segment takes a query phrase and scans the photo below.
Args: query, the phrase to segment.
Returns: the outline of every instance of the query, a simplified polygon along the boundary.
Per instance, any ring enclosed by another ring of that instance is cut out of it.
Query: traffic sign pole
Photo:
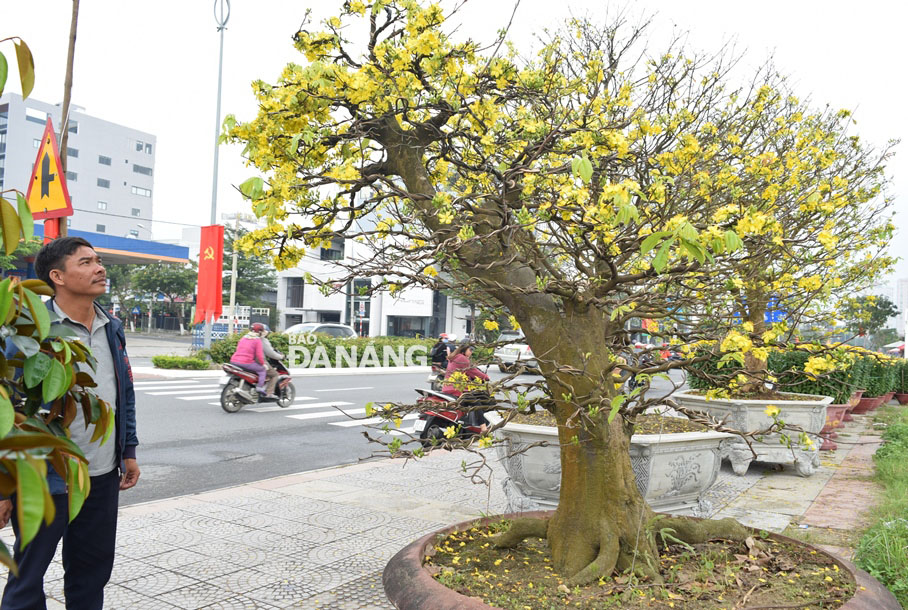
[[[60,218],[52,218],[50,219],[45,219],[44,224],[44,238],[43,243],[46,244],[60,236]]]

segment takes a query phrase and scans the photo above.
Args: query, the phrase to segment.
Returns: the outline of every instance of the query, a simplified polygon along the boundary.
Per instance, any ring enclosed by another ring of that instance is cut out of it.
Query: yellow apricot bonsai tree
[[[248,162],[262,172],[239,187],[267,227],[246,235],[243,245],[255,254],[269,256],[280,269],[294,266],[308,249],[341,237],[356,241],[364,253],[338,263],[339,275],[376,278],[370,290],[402,291],[411,286],[464,288],[506,311],[523,330],[540,366],[545,397],[535,403],[555,414],[561,449],[561,500],[552,519],[516,523],[501,545],[533,532],[547,537],[555,568],[579,584],[630,566],[637,554],[654,555],[654,537],[637,535],[639,524],[649,527],[653,517],[638,491],[628,454],[634,416],[652,403],[638,391],[623,393],[615,373],[657,374],[685,364],[676,360],[639,364],[628,357],[631,320],[648,319],[679,345],[726,334],[735,317],[705,310],[703,302],[726,297],[727,287],[715,277],[739,265],[744,219],[756,217],[734,188],[742,163],[761,152],[742,149],[760,116],[752,112],[768,94],[759,86],[775,77],[767,66],[741,88],[728,85],[734,58],[700,56],[673,40],[660,54],[645,50],[646,23],[635,26],[620,19],[603,26],[576,19],[549,37],[533,55],[520,55],[503,38],[487,47],[448,34],[451,15],[438,5],[408,0],[345,1],[338,15],[311,29],[306,23],[293,37],[304,61],[287,65],[275,83],[254,82],[260,112],[247,122],[226,118],[224,139],[244,144]],[[747,536],[736,522],[660,520],[682,540]],[[394,455],[419,455],[397,436],[388,446]],[[393,408],[381,414],[393,420],[400,412]],[[636,569],[651,572],[646,561],[635,562]],[[533,402],[520,395],[514,409]]]

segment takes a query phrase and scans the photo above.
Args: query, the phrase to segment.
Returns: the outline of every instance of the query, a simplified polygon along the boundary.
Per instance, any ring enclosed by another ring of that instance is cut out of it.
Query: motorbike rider
[[[430,353],[432,366],[445,371],[448,363],[448,357],[453,350],[452,344],[457,340],[455,335],[450,336],[442,332],[439,336],[439,340],[432,348]]]
[[[250,328],[261,327],[261,338],[263,353],[265,357],[266,377],[266,398],[276,398],[275,391],[277,381],[280,373],[269,363],[268,359],[274,359],[279,361],[284,359],[284,355],[275,350],[267,338],[271,331],[267,324],[255,323]]]
[[[268,395],[265,389],[266,373],[265,359],[262,339],[264,331],[264,324],[255,323],[250,326],[250,330],[239,340],[236,350],[230,359],[231,363],[239,365],[244,368],[257,373],[258,377],[256,388],[260,395]]]
[[[470,360],[473,352],[473,345],[466,339],[448,357],[448,362],[445,375],[445,384],[442,390],[443,393],[460,398],[460,404],[465,406],[490,405],[494,404],[490,395],[484,389],[475,389],[475,381],[489,382],[489,376],[477,368]],[[480,432],[484,433],[487,427],[484,418],[485,409],[473,409],[465,415],[465,424],[480,427]],[[468,384],[462,381],[464,376],[468,379]]]

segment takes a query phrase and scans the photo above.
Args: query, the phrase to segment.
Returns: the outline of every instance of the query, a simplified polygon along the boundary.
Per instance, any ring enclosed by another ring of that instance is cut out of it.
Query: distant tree
[[[15,269],[23,257],[32,256],[36,254],[42,246],[42,238],[33,236],[31,239],[23,241],[13,255],[7,255],[0,251],[0,270],[6,271],[7,270]]]
[[[254,306],[268,306],[261,297],[264,293],[277,290],[277,279],[275,270],[266,257],[249,254],[239,251],[237,261],[236,304]],[[225,305],[229,303],[230,281],[232,274],[232,263],[233,244],[236,234],[241,238],[249,232],[241,228],[238,231],[230,227],[225,228],[224,259],[223,300]]]
[[[132,288],[133,292],[161,294],[172,304],[176,298],[191,296],[195,290],[198,274],[196,262],[185,266],[166,264],[157,264],[140,266],[132,271]]]
[[[874,335],[884,328],[889,318],[898,315],[899,309],[885,296],[868,295],[859,297],[842,299],[839,304],[839,313],[849,331],[861,336],[868,335]]]
[[[894,328],[884,328],[872,334],[871,344],[875,349],[879,349],[888,344],[898,341],[902,338]]]

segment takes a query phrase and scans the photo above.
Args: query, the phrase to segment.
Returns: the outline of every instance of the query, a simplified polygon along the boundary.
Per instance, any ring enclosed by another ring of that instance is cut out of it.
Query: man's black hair
[[[45,244],[37,254],[34,267],[37,276],[51,287],[56,287],[50,278],[50,271],[54,269],[63,270],[65,266],[65,259],[81,247],[94,248],[86,239],[79,237],[62,237]]]

